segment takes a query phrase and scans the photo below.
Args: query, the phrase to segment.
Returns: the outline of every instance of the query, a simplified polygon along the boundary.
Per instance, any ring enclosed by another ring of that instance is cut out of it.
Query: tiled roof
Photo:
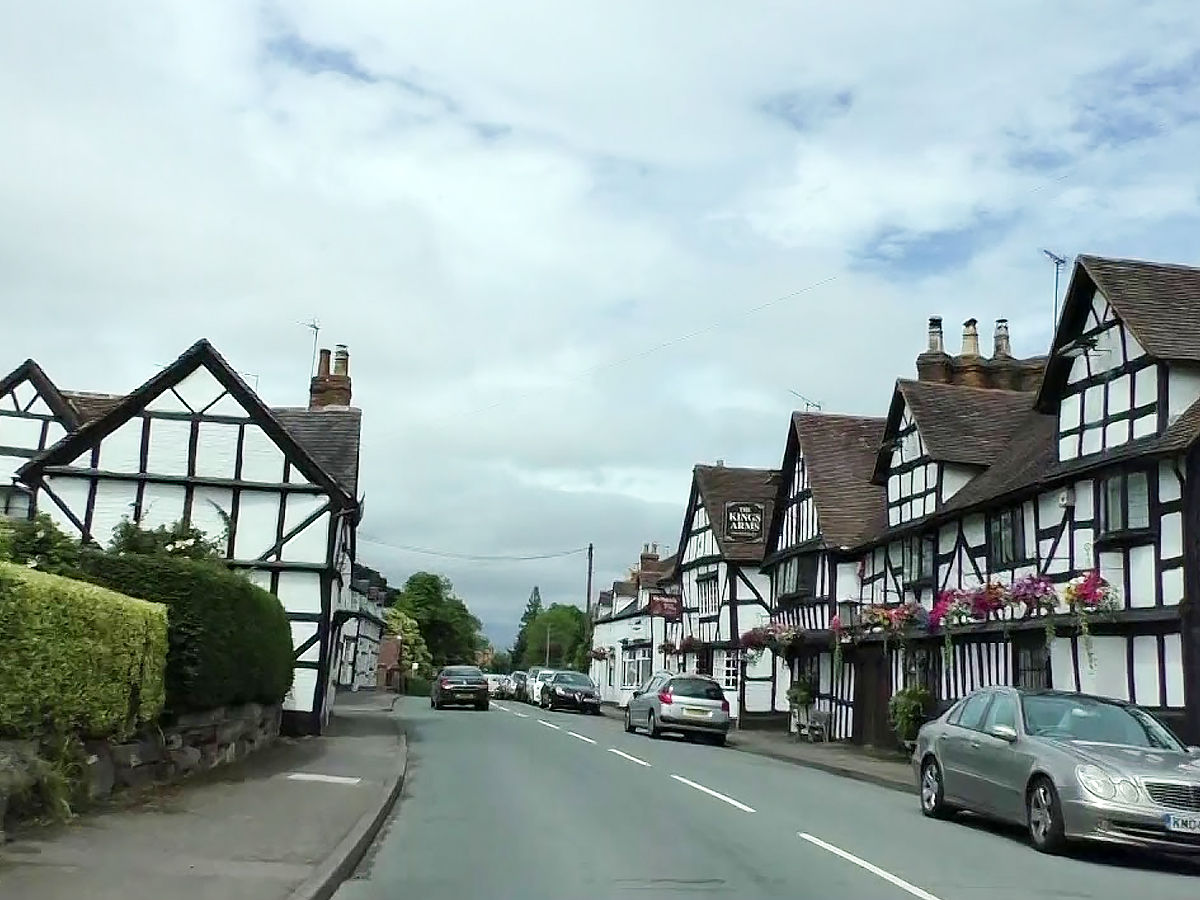
[[[823,413],[798,412],[793,414],[793,425],[804,459],[823,537],[832,546],[852,546],[865,537],[879,532],[887,523],[886,488],[870,482],[886,422],[883,418],[848,416]]]
[[[767,533],[781,476],[779,470],[697,465],[694,469],[694,477],[721,553],[727,560],[741,562],[760,562],[765,554]],[[764,504],[764,519],[762,540],[751,542],[730,540],[725,537],[725,505],[730,502],[754,502]]]
[[[1200,361],[1200,268],[1135,260],[1079,255],[1078,261],[1140,344],[1151,354],[1165,360]]]
[[[62,391],[62,396],[78,415],[81,425],[99,418],[109,412],[125,399],[124,395],[117,395],[91,392],[69,391]]]
[[[1009,437],[1034,406],[1035,393],[971,387],[905,379],[898,379],[896,388],[915,420],[927,453],[937,461],[989,467],[1008,444]]]
[[[351,407],[326,407],[317,409],[301,408],[273,408],[272,413],[295,439],[332,478],[345,488],[352,498],[357,497],[357,483],[359,468],[362,414],[360,409]]]
[[[638,587],[635,581],[615,581],[613,584],[613,595],[617,597],[636,597],[638,592]]]

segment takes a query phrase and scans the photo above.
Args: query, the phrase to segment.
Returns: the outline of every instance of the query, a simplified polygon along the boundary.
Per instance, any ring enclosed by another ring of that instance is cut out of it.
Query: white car
[[[497,695],[505,679],[505,676],[493,673],[488,673],[484,675],[488,685],[489,694],[493,696]]]
[[[542,693],[545,685],[549,681],[557,674],[559,670],[551,669],[543,669],[537,672],[536,682],[530,681],[527,688],[531,702],[542,707]]]

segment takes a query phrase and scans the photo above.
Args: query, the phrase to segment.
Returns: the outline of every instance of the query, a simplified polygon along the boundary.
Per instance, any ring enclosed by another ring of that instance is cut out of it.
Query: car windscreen
[[[544,682],[548,681],[553,678],[556,673],[552,671],[543,671],[538,673],[537,678],[538,682]]]
[[[705,699],[719,701],[724,699],[724,694],[719,685],[706,679],[686,678],[673,679],[670,685],[672,695],[696,699]]]
[[[1137,707],[1128,707],[1089,698],[1036,694],[1022,696],[1022,710],[1026,732],[1031,735],[1086,742],[1107,743],[1137,747],[1165,749],[1182,753],[1185,748],[1165,726],[1148,713]]]
[[[589,677],[581,673],[561,673],[554,677],[554,684],[562,684],[581,687],[594,687],[593,683]]]

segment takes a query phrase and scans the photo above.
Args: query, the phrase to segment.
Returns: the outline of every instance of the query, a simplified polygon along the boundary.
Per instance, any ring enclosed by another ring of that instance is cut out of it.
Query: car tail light
[[[444,688],[451,686],[452,682],[448,679],[444,678],[440,680],[439,685]]]
[[[673,698],[669,690],[665,688],[659,692],[657,696],[660,703],[667,704],[673,703]]]
[[[730,711],[730,705],[727,699],[722,699],[721,704],[721,711],[728,714]]]

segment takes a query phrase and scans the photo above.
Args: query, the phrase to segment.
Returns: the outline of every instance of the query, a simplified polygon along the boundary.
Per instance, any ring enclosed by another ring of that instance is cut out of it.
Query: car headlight
[[[1091,794],[1105,800],[1118,799],[1123,802],[1132,804],[1140,801],[1140,793],[1137,786],[1132,780],[1122,777],[1113,777],[1099,767],[1092,765],[1082,765],[1077,767],[1076,774],[1081,786]]]
[[[561,696],[566,696],[568,692],[566,689],[559,687],[554,688],[555,693]]]

